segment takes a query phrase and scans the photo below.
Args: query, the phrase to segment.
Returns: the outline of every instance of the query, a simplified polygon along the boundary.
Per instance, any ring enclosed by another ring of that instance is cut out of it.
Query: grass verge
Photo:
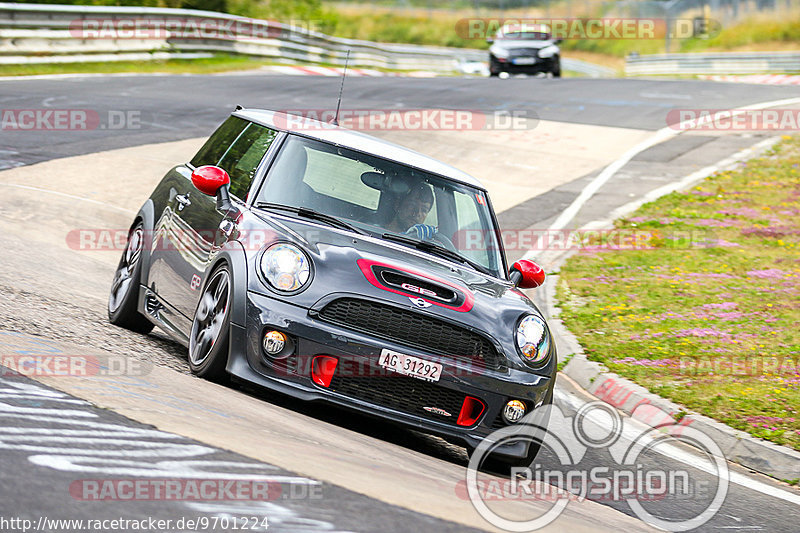
[[[16,65],[0,65],[0,76],[44,75],[48,74],[101,73],[182,73],[205,74],[219,72],[256,69],[265,65],[278,64],[273,61],[258,59],[254,59],[244,56],[219,54],[209,58],[189,59],[178,59],[143,61],[95,62]]]
[[[569,259],[561,270],[557,295],[566,325],[576,334],[590,359],[605,364],[610,370],[686,407],[756,436],[800,450],[800,174],[800,137],[786,137],[766,155],[742,164],[735,170],[715,174],[690,191],[673,193],[642,207],[633,215],[616,223],[619,230],[637,230],[649,236],[648,249],[587,249]]]
[[[276,65],[287,66],[286,62],[278,62],[273,60],[225,54],[217,54],[210,58],[190,59],[178,59],[143,61],[67,63],[16,65],[0,65],[0,76],[48,75],[53,74],[85,74],[146,73],[192,74],[206,74],[236,71],[256,70],[261,67]],[[401,70],[370,66],[370,70],[385,72],[407,72]],[[335,67],[341,66],[327,63],[315,63],[314,66]]]

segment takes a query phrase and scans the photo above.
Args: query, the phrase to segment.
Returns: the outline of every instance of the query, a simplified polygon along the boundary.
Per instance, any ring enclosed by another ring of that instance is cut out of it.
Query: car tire
[[[524,457],[514,458],[491,454],[482,461],[480,468],[483,471],[508,476],[511,472],[511,468],[527,468],[532,465],[541,448],[542,442],[531,442],[527,453]],[[547,427],[549,420],[551,410],[547,408],[545,418],[537,419],[536,427]],[[553,389],[548,392],[548,397],[540,408],[552,405],[553,397]]]
[[[552,76],[555,78],[560,78],[561,76],[561,70],[560,59],[557,55],[555,61],[555,65],[552,71]]]
[[[489,60],[489,77],[498,77],[501,71],[499,64],[494,57],[490,55]]]
[[[229,350],[230,316],[232,294],[230,269],[224,262],[210,274],[204,287],[193,319],[189,340],[189,367],[193,374],[215,382],[225,381],[228,375],[225,369],[227,363]]]
[[[155,325],[138,311],[139,288],[140,284],[142,264],[141,257],[144,244],[144,230],[141,220],[129,233],[127,242],[113,279],[107,307],[109,321],[113,324],[140,333],[149,333]]]

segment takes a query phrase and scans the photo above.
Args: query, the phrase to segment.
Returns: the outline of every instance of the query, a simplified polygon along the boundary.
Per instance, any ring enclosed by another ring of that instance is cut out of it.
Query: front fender
[[[216,254],[206,270],[204,275],[203,286],[209,275],[223,262],[227,263],[230,269],[231,281],[231,325],[245,326],[246,322],[246,298],[248,282],[248,275],[245,248],[239,241],[228,241]]]

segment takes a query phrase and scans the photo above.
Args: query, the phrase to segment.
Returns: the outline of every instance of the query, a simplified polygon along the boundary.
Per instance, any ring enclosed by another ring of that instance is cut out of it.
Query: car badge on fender
[[[421,308],[427,308],[431,306],[432,304],[419,297],[415,298],[413,297],[409,297],[410,300],[414,306]]]

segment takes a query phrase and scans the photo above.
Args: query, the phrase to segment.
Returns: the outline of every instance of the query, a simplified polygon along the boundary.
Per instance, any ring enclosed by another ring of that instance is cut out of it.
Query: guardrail
[[[0,64],[10,64],[159,59],[171,57],[205,57],[216,52],[271,58],[278,62],[305,62],[344,65],[346,54],[350,50],[350,64],[355,67],[419,70],[438,72],[475,71],[475,63],[486,63],[487,53],[482,50],[382,43],[340,38],[272,21],[255,20],[221,13],[181,9],[103,6],[86,6],[0,3]],[[614,70],[577,60],[562,59],[563,68],[595,77],[614,76]],[[196,31],[191,35],[187,35],[193,27]]]
[[[482,51],[379,43],[333,37],[271,21],[262,21],[220,13],[181,9],[0,3],[0,56],[7,65],[13,61],[25,62],[26,57],[154,52],[186,53],[221,52],[287,60],[343,65],[349,49],[351,65],[406,70],[456,71],[459,62],[484,58]],[[193,27],[196,31],[188,36]]]
[[[796,73],[800,73],[800,52],[720,52],[718,53],[695,53],[650,55],[626,58],[625,74],[634,76],[645,75],[726,74]]]

